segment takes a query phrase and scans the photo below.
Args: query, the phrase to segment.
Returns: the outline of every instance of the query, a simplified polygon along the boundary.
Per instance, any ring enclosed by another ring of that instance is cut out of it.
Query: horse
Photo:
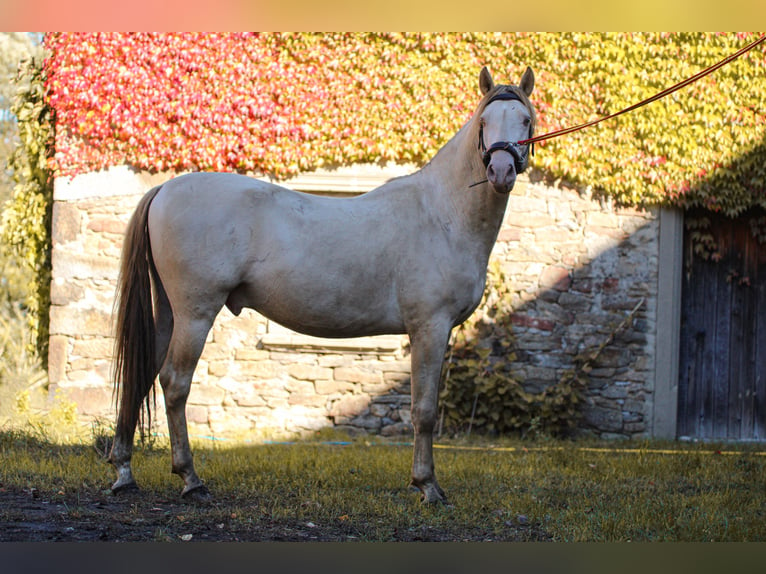
[[[118,474],[110,490],[117,493],[139,489],[130,469],[134,435],[145,407],[151,422],[150,392],[158,375],[164,399],[171,446],[172,472],[184,479],[183,498],[204,499],[213,496],[195,471],[187,431],[185,407],[195,369],[216,316],[225,305],[236,316],[246,306],[295,331],[319,337],[340,338],[386,334],[407,334],[411,351],[411,416],[414,437],[411,482],[426,503],[448,502],[436,479],[433,457],[433,439],[442,366],[452,329],[468,318],[480,302],[485,285],[487,266],[517,175],[529,167],[529,146],[517,143],[533,136],[537,114],[529,98],[534,88],[534,73],[527,66],[518,86],[496,84],[486,66],[479,73],[480,102],[469,121],[417,172],[390,180],[366,194],[351,198],[330,198],[302,193],[240,174],[197,172],[178,176],[149,190],[140,200],[126,228],[115,300],[116,318],[114,381],[118,407],[115,435],[108,459]]]

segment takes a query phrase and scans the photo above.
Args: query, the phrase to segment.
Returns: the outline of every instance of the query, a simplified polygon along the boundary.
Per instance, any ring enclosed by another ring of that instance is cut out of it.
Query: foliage
[[[25,301],[32,334],[43,363],[47,363],[48,313],[50,297],[50,262],[51,240],[50,233],[52,212],[53,178],[48,162],[52,153],[54,140],[53,113],[45,98],[45,70],[33,61],[25,61],[20,66],[17,92],[11,110],[18,120],[20,144],[15,150],[9,163],[16,183],[12,199],[5,208],[2,215],[2,240],[16,252],[20,263],[33,272],[34,276]]]
[[[18,140],[15,118],[10,110],[13,97],[16,91],[15,79],[17,75],[19,62],[32,57],[37,57],[41,59],[42,51],[40,44],[32,34],[1,32],[0,37],[0,204],[4,203],[10,195],[11,183],[11,175],[8,170],[6,164]]]
[[[29,329],[19,303],[8,303],[0,304],[0,369],[0,420],[11,418],[15,415],[14,406],[22,396],[21,393],[27,393],[26,398],[30,398],[29,392],[43,388],[47,380],[46,372],[40,367],[39,360],[36,354],[30,352],[29,345]]]
[[[221,170],[266,173],[280,178],[324,165],[391,161],[425,163],[469,117],[478,99],[477,72],[487,63],[500,81],[517,81],[526,65],[531,65],[538,76],[534,98],[539,114],[541,132],[579,124],[638,102],[722,59],[757,37],[752,34],[678,33],[458,34],[101,34],[62,33],[45,36],[51,55],[47,67],[51,104],[57,113],[56,157],[53,164],[61,175],[72,175],[124,163],[148,170]],[[676,94],[619,118],[539,145],[535,166],[555,176],[589,186],[623,204],[671,203],[720,210],[733,215],[753,205],[765,205],[766,162],[763,141],[766,130],[764,58],[762,46]]]
[[[489,268],[488,285],[484,301],[468,321],[455,328],[453,343],[448,351],[440,398],[442,407],[441,424],[448,430],[469,432],[474,429],[494,434],[520,433],[525,436],[529,434],[564,435],[575,429],[580,414],[578,408],[586,381],[581,369],[573,369],[565,374],[559,382],[537,393],[527,391],[510,370],[516,357],[514,352],[515,342],[512,327],[511,283],[505,276],[500,265],[495,262]]]
[[[12,194],[13,183],[11,167],[8,162],[18,142],[18,131],[15,116],[11,112],[12,100],[17,88],[17,79],[19,62],[41,53],[42,48],[32,34],[18,33],[0,33],[0,211]],[[32,274],[27,267],[18,263],[16,256],[5,242],[0,241],[0,325],[2,329],[0,337],[16,337],[23,329],[23,325],[13,325],[16,320],[26,321],[16,305],[26,297]],[[0,365],[0,369],[15,370],[14,364],[17,357],[2,353],[7,365]],[[4,379],[0,373],[0,380]]]

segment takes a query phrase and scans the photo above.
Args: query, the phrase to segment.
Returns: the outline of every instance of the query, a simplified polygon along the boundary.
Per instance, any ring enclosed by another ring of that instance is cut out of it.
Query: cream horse
[[[534,73],[527,67],[519,86],[496,85],[485,67],[478,78],[483,97],[471,119],[422,169],[408,176],[397,178],[362,196],[344,199],[311,196],[233,173],[196,173],[180,176],[150,190],[139,203],[126,232],[118,290],[115,380],[119,401],[117,428],[110,459],[119,476],[111,489],[116,492],[137,488],[130,466],[134,436],[140,414],[158,373],[163,392],[172,450],[172,472],[184,479],[184,497],[204,498],[211,495],[195,471],[188,439],[185,408],[194,372],[212,324],[224,304],[236,315],[246,306],[294,330],[319,337],[350,337],[380,334],[407,334],[411,343],[411,416],[415,433],[411,481],[427,503],[447,501],[435,475],[432,448],[441,368],[451,329],[469,317],[482,298],[489,255],[499,231],[510,192],[518,174],[528,166],[528,147],[517,143],[532,136],[536,115],[529,98],[534,86]]]

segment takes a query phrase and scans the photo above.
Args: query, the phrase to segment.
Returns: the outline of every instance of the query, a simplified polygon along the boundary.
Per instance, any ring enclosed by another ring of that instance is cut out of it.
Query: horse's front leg
[[[410,334],[411,350],[411,366],[412,376],[411,389],[412,399],[411,412],[414,431],[414,448],[411,484],[421,490],[423,503],[447,503],[446,495],[439,485],[434,472],[433,449],[433,434],[437,418],[439,386],[442,366],[451,328],[449,323],[441,325],[430,325]]]

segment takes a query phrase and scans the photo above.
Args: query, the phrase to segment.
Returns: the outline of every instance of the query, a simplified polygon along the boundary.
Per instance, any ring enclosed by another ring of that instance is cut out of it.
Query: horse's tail
[[[137,423],[141,419],[140,432],[143,440],[145,429],[151,426],[151,402],[149,397],[157,374],[156,355],[156,330],[153,309],[151,275],[155,281],[155,288],[161,288],[152,257],[148,228],[148,213],[150,205],[162,186],[157,186],[146,193],[139,203],[128,225],[125,235],[116,293],[115,307],[117,316],[113,371],[115,399],[118,405],[117,434],[132,443]],[[146,402],[146,418],[141,405]]]

